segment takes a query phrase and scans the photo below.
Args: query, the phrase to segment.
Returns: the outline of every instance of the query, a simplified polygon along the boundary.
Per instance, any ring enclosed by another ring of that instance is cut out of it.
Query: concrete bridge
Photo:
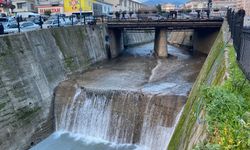
[[[208,40],[213,39],[217,34],[223,22],[223,18],[208,19],[177,19],[155,20],[109,20],[107,23],[109,31],[110,39],[110,45],[111,51],[119,50],[123,50],[123,39],[122,34],[124,29],[129,30],[135,29],[136,30],[144,30],[148,29],[155,30],[155,39],[154,50],[158,57],[168,57],[167,44],[167,32],[170,31],[183,30],[187,30],[194,29],[194,35],[193,39],[194,43],[194,48],[199,50],[207,54],[210,48],[209,45],[204,49],[204,41],[209,44]]]

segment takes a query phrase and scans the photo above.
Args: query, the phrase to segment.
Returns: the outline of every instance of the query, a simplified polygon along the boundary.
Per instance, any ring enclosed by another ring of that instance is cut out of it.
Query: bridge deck
[[[150,28],[165,28],[170,30],[181,29],[190,29],[209,28],[217,28],[221,27],[222,23],[223,23],[223,19],[180,19],[169,19],[167,20],[159,20],[155,21],[145,20],[116,20],[108,21],[107,26],[108,24],[108,28],[135,28],[139,29]]]

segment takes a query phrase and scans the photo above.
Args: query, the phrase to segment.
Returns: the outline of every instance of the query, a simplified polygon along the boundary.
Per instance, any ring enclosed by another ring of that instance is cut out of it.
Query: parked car
[[[17,16],[21,16],[22,18],[23,19],[32,17],[36,17],[41,16],[39,14],[31,12],[19,12],[18,11]]]
[[[43,23],[43,28],[51,28],[58,27],[58,20],[56,19],[51,19],[53,20],[48,20]],[[61,26],[65,26],[65,21],[62,19],[59,20],[59,25]]]
[[[32,17],[25,19],[28,21],[34,22],[35,24],[40,25],[41,21],[40,23],[40,17],[39,16],[37,17]],[[43,18],[41,18],[42,24],[44,22]]]
[[[160,15],[151,15],[147,17],[148,20],[152,20],[155,21],[159,20],[163,20],[167,19],[167,18]]]
[[[73,21],[73,25],[76,25],[79,22],[76,17],[73,17],[73,18],[65,18],[65,23],[64,26],[71,26],[72,25],[72,21]],[[73,20],[72,20],[73,19]]]
[[[4,24],[2,25],[5,26],[8,24],[9,20],[7,17],[0,17],[0,23]]]
[[[17,33],[18,31],[18,27],[17,23],[9,23],[11,24],[7,24],[4,29],[4,33],[9,33],[7,34],[12,33]]]
[[[94,17],[92,16],[86,16],[85,19],[86,24],[92,25],[96,24],[96,21]]]
[[[20,25],[21,32],[23,32],[35,30],[40,29],[40,26],[32,22],[28,21],[26,22],[21,22]]]

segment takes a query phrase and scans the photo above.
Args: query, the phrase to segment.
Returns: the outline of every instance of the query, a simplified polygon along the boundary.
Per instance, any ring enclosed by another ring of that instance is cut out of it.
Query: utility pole
[[[208,10],[211,10],[212,6],[212,0],[208,0]]]
[[[79,1],[80,8],[79,6],[80,16],[80,23],[82,26],[82,9],[81,0],[77,0]]]
[[[208,4],[207,17],[210,18],[210,14],[212,6],[212,0],[208,0]]]

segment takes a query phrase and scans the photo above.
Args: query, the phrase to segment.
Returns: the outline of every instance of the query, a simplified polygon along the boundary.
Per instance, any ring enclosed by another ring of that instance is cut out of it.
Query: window
[[[31,4],[31,9],[34,10],[34,4]]]
[[[22,2],[24,3],[17,3],[17,9],[21,9],[26,6],[26,3]]]

